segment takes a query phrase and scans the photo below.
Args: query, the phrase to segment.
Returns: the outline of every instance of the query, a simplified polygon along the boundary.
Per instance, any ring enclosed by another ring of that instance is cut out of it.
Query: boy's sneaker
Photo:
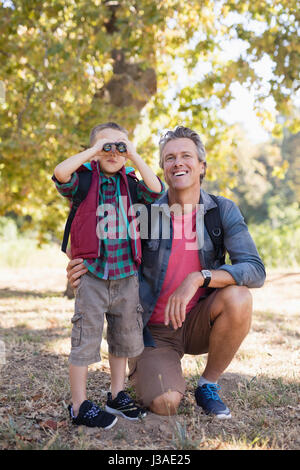
[[[85,400],[81,405],[77,417],[74,416],[73,409],[71,405],[68,406],[69,413],[73,424],[80,425],[84,425],[90,427],[99,427],[105,429],[109,429],[113,427],[117,422],[117,418],[113,415],[103,410],[98,406],[89,400]]]
[[[107,395],[107,404],[105,408],[108,412],[116,415],[120,415],[129,420],[137,420],[146,416],[147,414],[146,410],[136,405],[133,399],[129,396],[123,391],[120,391],[117,396],[113,401],[110,391]]]
[[[230,411],[226,405],[222,401],[217,392],[222,388],[216,384],[205,384],[202,386],[198,386],[195,392],[195,396],[196,400],[198,406],[202,407],[205,413],[208,414],[215,415],[219,419],[230,419],[231,417]]]

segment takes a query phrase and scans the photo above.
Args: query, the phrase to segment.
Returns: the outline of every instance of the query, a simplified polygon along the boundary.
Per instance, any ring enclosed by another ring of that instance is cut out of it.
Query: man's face
[[[195,189],[200,188],[200,175],[204,173],[205,169],[205,163],[199,161],[195,143],[190,138],[180,138],[169,141],[164,148],[162,154],[162,158],[164,169],[164,176],[166,181],[170,188],[178,190],[183,190],[194,187]]]
[[[108,152],[102,151],[98,153],[99,157],[100,166],[101,170],[107,177],[112,176],[118,172],[122,167],[125,164],[126,158],[123,154],[119,153],[115,146],[112,146],[112,150]],[[107,142],[111,143],[118,142],[126,142],[127,138],[126,134],[116,129],[107,128],[98,132],[96,137],[96,141],[103,139],[107,139]]]

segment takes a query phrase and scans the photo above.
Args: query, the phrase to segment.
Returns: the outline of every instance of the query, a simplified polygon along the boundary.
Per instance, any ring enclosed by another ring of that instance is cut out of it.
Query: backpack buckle
[[[217,227],[218,228],[214,228],[212,231],[212,232],[215,237],[219,237],[221,234],[221,228]]]

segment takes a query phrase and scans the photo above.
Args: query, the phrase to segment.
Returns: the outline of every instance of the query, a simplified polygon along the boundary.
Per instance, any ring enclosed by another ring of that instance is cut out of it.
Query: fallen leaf
[[[57,427],[59,428],[63,427],[63,428],[67,426],[68,425],[68,421],[66,420],[62,420],[64,421],[61,421],[57,423]]]
[[[16,433],[16,435],[20,440],[25,441],[32,442],[33,440],[33,438],[31,437],[27,437],[22,435],[18,433]]]
[[[41,392],[33,396],[30,398],[34,401],[36,401],[43,397],[43,393]]]
[[[58,423],[56,421],[52,420],[46,420],[48,421],[44,421],[39,423],[40,427],[47,428],[49,428],[53,430],[57,430],[58,426]]]

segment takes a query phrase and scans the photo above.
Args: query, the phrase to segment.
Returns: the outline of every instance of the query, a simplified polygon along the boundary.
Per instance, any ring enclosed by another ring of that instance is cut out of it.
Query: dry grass
[[[194,387],[205,362],[205,357],[186,356],[183,360],[183,368],[187,383],[187,391],[176,417],[161,417],[150,414],[142,422],[130,423],[120,418],[116,426],[108,431],[80,427],[75,429],[69,422],[66,408],[70,399],[67,362],[69,349],[70,321],[74,303],[62,296],[65,286],[64,259],[59,258],[58,267],[45,269],[34,268],[2,269],[0,275],[0,339],[4,342],[6,351],[6,362],[1,369],[0,400],[0,449],[7,449],[232,449],[300,449],[299,428],[300,407],[299,396],[299,347],[300,273],[270,273],[264,288],[252,291],[254,299],[254,312],[252,329],[230,366],[220,381],[223,390],[222,397],[231,409],[233,418],[225,423],[204,415],[196,408],[193,396]],[[102,363],[91,367],[89,374],[88,391],[91,398],[104,404],[109,384],[109,370],[104,341]]]

